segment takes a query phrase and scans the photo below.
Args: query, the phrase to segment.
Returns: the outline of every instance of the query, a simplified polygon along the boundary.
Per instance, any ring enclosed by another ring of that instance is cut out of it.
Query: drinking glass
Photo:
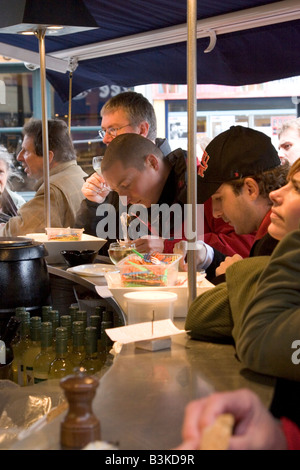
[[[92,162],[93,168],[97,173],[97,174],[103,178],[103,182],[100,184],[102,184],[101,189],[110,190],[109,186],[108,186],[104,180],[101,169],[101,164],[104,157],[105,156],[94,156]]]
[[[132,248],[135,248],[135,244],[134,244],[130,242],[126,243],[126,242],[122,243],[114,242],[116,243],[111,243],[108,250],[109,257],[113,264],[116,264],[124,258],[132,253]]]

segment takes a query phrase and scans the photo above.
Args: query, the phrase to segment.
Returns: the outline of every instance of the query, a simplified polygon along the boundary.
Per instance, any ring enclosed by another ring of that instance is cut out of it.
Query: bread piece
[[[217,417],[214,423],[203,430],[199,450],[227,450],[229,445],[229,440],[231,436],[234,424],[234,419],[233,415],[229,414],[223,414]]]

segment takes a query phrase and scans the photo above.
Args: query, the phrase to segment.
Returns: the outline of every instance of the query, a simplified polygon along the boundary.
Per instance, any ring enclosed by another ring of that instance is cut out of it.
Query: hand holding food
[[[228,449],[233,450],[283,450],[287,448],[286,440],[279,421],[275,420],[274,418],[262,403],[257,395],[251,391],[246,389],[241,389],[230,392],[215,393],[204,398],[190,402],[186,407],[182,430],[182,436],[183,440],[177,450],[194,450],[214,447],[216,450],[220,448],[221,434],[223,437],[223,448],[226,444]],[[210,440],[215,433],[215,438],[217,442]]]
[[[109,194],[110,190],[107,186],[103,176],[94,173],[86,180],[82,187],[82,192],[86,198],[90,200],[99,204],[103,202],[107,196]]]

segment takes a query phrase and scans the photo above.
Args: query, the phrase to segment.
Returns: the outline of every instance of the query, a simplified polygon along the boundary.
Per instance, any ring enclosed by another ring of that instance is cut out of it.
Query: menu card
[[[112,341],[116,341],[122,344],[124,344],[141,341],[145,341],[161,339],[169,337],[180,334],[186,333],[186,330],[179,330],[170,319],[163,320],[146,322],[108,329],[105,330],[108,335]]]

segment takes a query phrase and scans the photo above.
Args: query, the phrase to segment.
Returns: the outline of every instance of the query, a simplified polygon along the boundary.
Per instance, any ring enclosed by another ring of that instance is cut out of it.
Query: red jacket
[[[227,256],[232,256],[237,253],[241,255],[244,258],[248,257],[255,238],[255,233],[244,235],[237,235],[234,230],[233,227],[226,223],[220,218],[214,218],[212,212],[212,202],[210,198],[204,205],[204,242],[211,246],[222,253]],[[168,253],[172,253],[173,251],[174,244],[180,241],[178,238],[174,240],[165,240],[164,245],[164,252]]]
[[[281,421],[282,429],[286,438],[288,450],[300,450],[300,430],[296,424],[288,419],[284,417],[279,421]]]
[[[232,226],[225,222],[220,218],[214,218],[212,214],[212,202],[211,198],[204,204],[204,242],[211,246],[227,256],[232,256],[237,253],[241,255],[244,258],[248,257],[255,238],[255,233],[244,235],[237,235]]]

